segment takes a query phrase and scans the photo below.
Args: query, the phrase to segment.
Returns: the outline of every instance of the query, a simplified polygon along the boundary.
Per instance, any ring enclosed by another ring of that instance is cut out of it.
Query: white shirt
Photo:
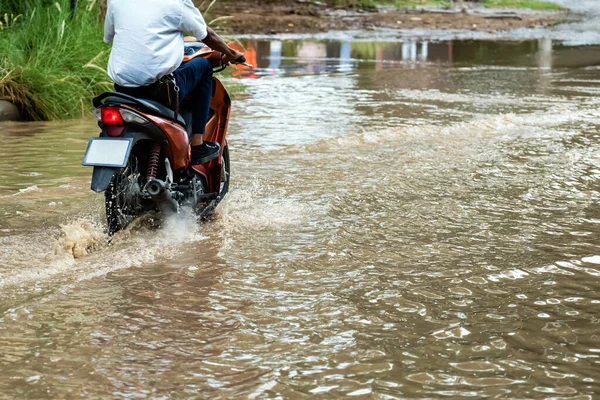
[[[184,32],[193,34],[199,41],[207,37],[207,26],[199,10],[193,5],[192,0],[108,0],[108,8],[105,23],[104,39],[106,43],[113,43],[108,69],[109,76],[120,86],[129,87],[137,87],[152,84],[163,76],[171,73],[182,64],[184,53]]]

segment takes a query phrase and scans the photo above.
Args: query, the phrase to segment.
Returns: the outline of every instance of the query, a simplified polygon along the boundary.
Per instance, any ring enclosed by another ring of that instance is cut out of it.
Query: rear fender
[[[95,192],[99,193],[104,192],[108,189],[113,178],[122,168],[102,167],[94,167],[91,185],[91,189]]]
[[[106,167],[94,167],[93,172],[91,185],[91,189],[95,192],[99,193],[104,192],[108,189],[113,178],[116,174],[122,170],[122,168]],[[126,137],[133,138],[132,148],[134,148],[137,143],[142,140],[154,140],[156,139],[145,133],[135,132],[137,133],[126,133],[121,137]],[[106,137],[107,135],[103,132],[99,137]]]

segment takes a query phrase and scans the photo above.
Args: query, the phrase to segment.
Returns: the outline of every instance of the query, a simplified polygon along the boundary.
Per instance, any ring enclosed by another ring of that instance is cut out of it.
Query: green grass
[[[68,10],[68,1],[63,0],[54,5],[46,6],[39,1],[32,1],[33,5],[26,13],[4,22],[0,32],[0,98],[7,99],[18,106],[25,118],[32,120],[54,120],[81,117],[91,110],[91,98],[111,88],[111,83],[105,70],[108,56],[107,46],[102,42],[103,29],[93,0],[80,1],[78,14],[72,19]]]
[[[485,0],[483,4],[487,7],[505,7],[524,8],[536,10],[547,11],[557,11],[562,9],[562,7],[556,4],[545,1],[535,0]]]
[[[9,14],[20,14],[25,13],[31,10],[36,7],[43,6],[48,6],[53,5],[54,1],[52,0],[0,0],[0,15]]]

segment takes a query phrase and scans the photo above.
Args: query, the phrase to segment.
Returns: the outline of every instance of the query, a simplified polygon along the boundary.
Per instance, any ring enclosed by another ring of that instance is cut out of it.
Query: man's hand
[[[226,66],[234,62],[244,55],[244,54],[228,46],[222,38],[211,29],[209,28],[207,29],[208,34],[206,38],[201,40],[213,50],[217,51],[223,54],[223,66]]]
[[[223,66],[228,66],[232,63],[234,63],[238,60],[244,57],[244,53],[243,53],[231,48],[228,49],[231,51],[227,54],[224,53],[224,56],[222,60]]]

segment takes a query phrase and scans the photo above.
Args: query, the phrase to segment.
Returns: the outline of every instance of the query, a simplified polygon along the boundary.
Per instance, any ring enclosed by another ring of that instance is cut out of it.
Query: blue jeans
[[[213,68],[210,62],[206,58],[198,57],[182,65],[173,73],[180,91],[179,93],[180,101],[183,101],[189,94],[192,105],[192,121],[193,134],[204,134],[209,115],[211,102],[213,93]]]

